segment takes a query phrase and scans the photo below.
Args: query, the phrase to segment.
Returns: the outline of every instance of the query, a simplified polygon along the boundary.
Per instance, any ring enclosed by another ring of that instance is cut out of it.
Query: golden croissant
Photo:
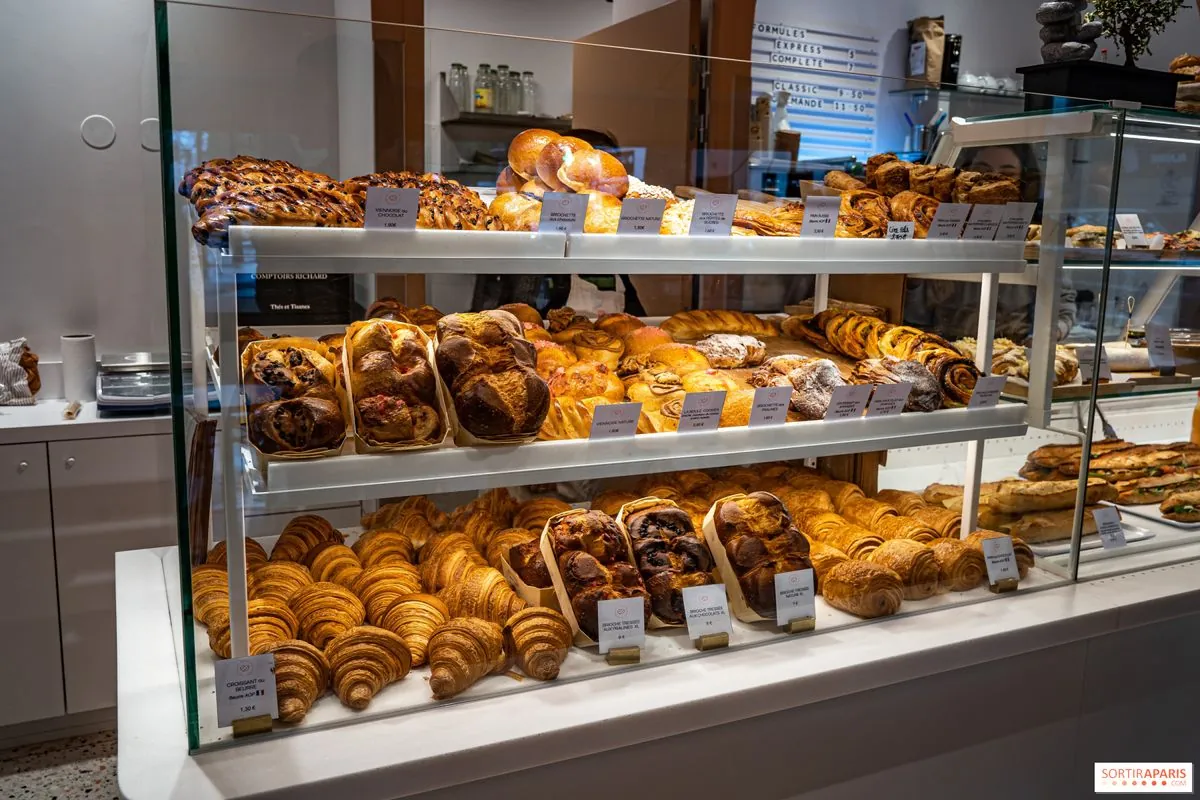
[[[924,505],[910,509],[907,515],[932,528],[937,532],[940,538],[960,539],[962,526],[962,519],[961,514],[950,509]]]
[[[913,509],[924,508],[927,504],[922,496],[918,493],[900,490],[889,490],[877,491],[875,498],[896,508],[900,514],[912,516]]]
[[[507,666],[503,644],[503,631],[499,625],[478,618],[461,618],[449,620],[435,631],[429,640],[430,688],[435,699],[447,699],[462,692],[489,674],[503,671]]]
[[[987,579],[986,564],[982,553],[959,539],[942,538],[934,541],[930,546],[939,565],[939,579],[942,586],[949,591],[956,592],[968,591],[982,584]]]
[[[933,596],[938,591],[939,567],[938,562],[932,550],[922,543],[909,539],[894,539],[885,542],[870,554],[867,560],[890,569],[899,575],[904,585],[904,599],[919,600]]]
[[[275,659],[275,678],[280,722],[292,723],[301,721],[311,708],[314,702],[324,694],[330,679],[330,667],[323,652],[309,643],[295,639],[272,642],[263,652],[273,654]]]
[[[399,522],[410,514],[419,517],[424,523],[429,535],[445,528],[448,521],[448,515],[442,511],[427,497],[422,495],[409,497],[397,502],[384,505],[375,512],[363,516],[361,523],[366,530],[380,528],[399,529],[406,527]],[[414,535],[414,544],[419,548],[423,546],[427,537]]]
[[[378,626],[385,610],[399,597],[416,593],[421,591],[421,580],[417,568],[407,563],[390,563],[364,569],[353,582],[351,588],[363,603],[370,624]]]
[[[559,513],[569,511],[572,507],[567,503],[554,497],[535,497],[522,505],[514,517],[514,527],[525,528],[540,534],[549,518]]]
[[[553,609],[542,607],[530,607],[522,610],[510,617],[503,630],[506,650],[523,672],[530,677],[540,680],[552,680],[558,677],[560,667],[572,645],[572,632],[568,622],[561,613]]]
[[[809,558],[812,563],[815,575],[816,591],[820,593],[823,579],[832,567],[849,559],[846,554],[834,547],[810,537],[805,537],[809,539]]]
[[[299,623],[300,637],[323,650],[329,641],[344,631],[362,624],[365,619],[365,609],[361,602],[349,589],[334,583],[318,582],[301,589],[292,596],[289,605]]]
[[[486,562],[467,537],[460,533],[443,533],[434,537],[420,553],[420,575],[426,591],[433,593],[459,582],[474,568],[486,566]]]
[[[439,596],[444,600],[452,617],[475,617],[504,625],[513,614],[526,607],[526,603],[514,592],[501,573],[491,567],[476,567],[460,580],[442,591]]]
[[[352,550],[358,557],[363,567],[369,567],[397,561],[415,563],[416,548],[410,535],[402,532],[390,529],[378,529],[363,533],[352,546]]]
[[[285,527],[272,549],[271,560],[281,560],[302,562],[310,549],[323,542],[330,541],[340,543],[344,542],[344,536],[324,518],[314,514],[305,514],[293,518]]]
[[[411,669],[411,655],[402,638],[390,631],[370,626],[360,626],[346,630],[331,640],[325,648],[325,654],[329,662],[332,688],[344,705],[357,710],[365,709],[373,697],[386,686],[405,677]]]
[[[192,608],[194,618],[207,626],[211,625],[214,618],[214,613],[223,610],[228,617],[228,576],[224,566],[206,564],[192,568]]]
[[[249,538],[245,538],[245,545],[246,567],[248,571],[267,562],[268,558],[265,550],[258,542]],[[223,541],[216,544],[207,556],[206,563],[221,566],[227,566],[227,543]]]
[[[414,593],[396,599],[386,610],[379,621],[378,626],[397,634],[403,639],[411,654],[413,667],[419,667],[426,662],[429,640],[435,630],[450,619],[450,613],[444,602],[436,596],[422,593]]]
[[[1026,542],[1015,536],[1010,536],[1017,564],[1020,579],[1025,579],[1029,571],[1035,564],[1034,554]],[[982,540],[987,539],[1007,536],[1009,535],[997,532],[985,530],[977,530],[962,540],[968,545],[982,553]]]
[[[249,654],[254,655],[261,654],[272,642],[293,639],[297,636],[299,625],[297,618],[287,605],[273,599],[258,599],[249,601],[247,605],[247,617],[249,648]],[[227,614],[222,620],[208,629],[210,648],[221,658],[231,658],[231,632]]]
[[[254,599],[274,599],[286,604],[294,593],[305,586],[314,582],[309,571],[299,564],[287,561],[266,562],[251,573],[250,597]]]
[[[314,581],[323,581],[332,582],[350,588],[362,570],[362,564],[352,549],[343,544],[331,541],[322,543],[311,549],[305,557],[304,564],[309,567]]]

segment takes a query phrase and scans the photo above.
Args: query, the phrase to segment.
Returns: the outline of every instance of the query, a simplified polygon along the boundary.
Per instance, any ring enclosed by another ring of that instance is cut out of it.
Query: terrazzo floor
[[[106,800],[119,798],[116,781],[116,755],[117,741],[115,731],[105,732],[64,739],[0,751],[0,800],[77,800],[81,798]]]

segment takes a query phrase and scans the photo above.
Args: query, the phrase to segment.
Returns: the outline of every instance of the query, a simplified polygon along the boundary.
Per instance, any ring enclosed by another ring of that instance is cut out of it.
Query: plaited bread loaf
[[[780,335],[779,324],[766,321],[754,315],[743,312],[727,310],[696,310],[676,313],[662,324],[662,329],[676,339],[699,339],[715,333],[740,334],[762,338],[772,338]]]
[[[539,546],[539,540],[535,537],[525,542],[514,545],[508,551],[509,563],[522,582],[529,586],[537,588],[549,588],[553,585],[551,577]]]
[[[713,522],[718,539],[724,547],[730,563],[738,578],[739,585],[748,607],[761,617],[774,619],[776,614],[775,575],[811,568],[808,542],[796,527],[782,502],[770,493],[756,493],[727,497],[717,502],[712,511]]]
[[[625,507],[621,521],[630,539],[636,564],[650,594],[653,612],[664,623],[679,625],[687,623],[682,592],[684,588],[713,584],[714,562],[711,554],[688,514],[672,502],[654,498],[633,502]]]
[[[528,542],[536,538],[537,534],[527,528],[510,528],[499,531],[489,540],[484,554],[488,563],[493,569],[500,570],[506,556],[514,546]]]
[[[598,603],[605,599],[642,598],[644,611],[644,621],[648,623],[651,613],[650,599],[636,566],[630,562],[624,533],[612,517],[597,511],[562,514],[550,521],[547,531],[565,591],[580,630],[594,640],[598,634]]]

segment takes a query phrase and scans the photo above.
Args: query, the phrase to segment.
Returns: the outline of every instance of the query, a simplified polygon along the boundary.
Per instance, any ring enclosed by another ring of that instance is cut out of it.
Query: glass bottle
[[[458,63],[453,63],[451,69],[448,80],[448,89],[458,108],[459,113],[469,110],[467,103],[467,76],[465,66]]]
[[[493,109],[493,88],[490,77],[491,73],[490,65],[482,62],[478,67],[474,83],[474,111],[480,113],[490,113]]]
[[[494,99],[495,111],[499,114],[510,114],[507,99],[507,91],[509,71],[508,65],[504,64],[498,64],[495,73],[496,78],[495,82]]]
[[[523,115],[536,116],[537,112],[537,101],[536,86],[534,80],[534,73],[530,71],[522,72],[521,89],[521,100],[519,113]]]
[[[521,112],[522,86],[521,72],[514,70],[510,70],[508,81],[506,88],[508,110],[506,113],[516,115]]]

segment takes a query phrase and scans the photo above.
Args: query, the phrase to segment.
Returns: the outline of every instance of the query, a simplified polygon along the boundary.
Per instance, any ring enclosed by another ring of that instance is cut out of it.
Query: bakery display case
[[[1099,543],[1095,509],[1118,498],[1120,486],[1092,477],[1084,447],[1097,398],[1082,376],[1102,374],[1099,352],[1065,348],[1059,330],[1070,267],[1089,266],[1107,282],[1118,268],[1108,257],[1089,265],[1067,257],[1066,226],[1091,210],[1065,190],[1085,180],[1074,147],[1119,160],[1126,112],[1100,109],[955,122],[929,165],[908,162],[874,145],[785,198],[748,191],[748,161],[731,160],[688,106],[698,85],[709,108],[741,102],[740,79],[755,64],[596,42],[538,42],[575,66],[572,129],[521,129],[498,155],[494,177],[469,186],[443,174],[448,157],[392,107],[356,95],[344,54],[363,46],[390,60],[395,88],[436,72],[435,42],[470,53],[480,34],[163,2],[156,4],[168,273],[173,296],[175,442],[180,486],[180,544],[162,558],[193,750],[535,689],[547,681],[581,681],[916,613],[931,627],[944,612],[1069,582]],[[621,105],[639,109],[685,101],[632,127],[606,94],[579,77],[602,60],[633,63],[662,79],[624,86]],[[993,142],[1042,143],[1041,175],[981,168]],[[297,70],[254,71],[257,31],[298,46]],[[223,73],[195,55],[212,30],[240,31],[245,49]],[[252,671],[271,664],[268,694],[238,694],[235,667]],[[882,102],[904,83],[872,75],[864,91]],[[264,109],[243,100],[299,95],[299,108]],[[1002,311],[1025,315],[1023,334],[1000,329]],[[605,125],[618,147],[589,135]],[[747,108],[729,119],[749,129]]]

